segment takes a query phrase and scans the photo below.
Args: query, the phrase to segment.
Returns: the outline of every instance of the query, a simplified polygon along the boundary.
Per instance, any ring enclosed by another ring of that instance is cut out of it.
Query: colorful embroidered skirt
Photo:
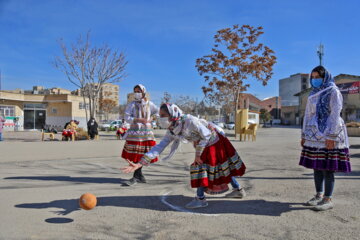
[[[144,154],[149,151],[152,147],[156,145],[156,143],[154,135],[151,129],[132,129],[130,128],[126,133],[126,141],[122,154],[122,158],[129,160],[135,163],[138,163],[141,159]],[[157,161],[159,159],[157,158],[151,161],[152,163]]]
[[[202,153],[201,158],[204,164],[198,165],[193,164],[190,168],[191,180],[191,187],[194,188],[201,187],[205,187],[207,193],[212,194],[219,194],[228,191],[228,185],[231,181],[231,176],[242,176],[245,172],[246,167],[238,154],[233,146],[228,139],[220,134],[218,134],[219,139],[215,143],[211,145],[206,147]]]
[[[325,148],[321,149],[309,147],[304,146],[301,155],[299,165],[309,168],[319,170],[325,170],[339,172],[351,172],[351,167],[348,148],[339,149],[335,149],[329,150]]]

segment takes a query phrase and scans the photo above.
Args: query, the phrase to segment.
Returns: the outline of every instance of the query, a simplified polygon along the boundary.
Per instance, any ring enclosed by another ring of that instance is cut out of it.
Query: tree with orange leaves
[[[211,50],[211,54],[201,57],[196,60],[196,67],[200,75],[203,76],[207,85],[202,87],[203,92],[208,99],[213,103],[224,106],[233,106],[234,111],[238,109],[238,101],[241,93],[247,90],[250,85],[247,80],[254,79],[261,81],[264,87],[270,79],[273,73],[273,66],[276,62],[275,52],[267,46],[262,43],[258,43],[259,37],[264,33],[262,27],[254,27],[247,25],[240,26],[235,24],[232,28],[220,29],[214,37],[215,43]]]

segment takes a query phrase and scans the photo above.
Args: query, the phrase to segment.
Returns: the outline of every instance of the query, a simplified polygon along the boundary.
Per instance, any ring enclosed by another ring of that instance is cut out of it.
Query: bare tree
[[[169,103],[172,97],[171,97],[170,93],[166,92],[164,92],[164,95],[162,99],[162,103]]]
[[[197,104],[195,100],[189,96],[186,96],[180,95],[173,100],[175,104],[179,106],[180,110],[181,108],[183,112],[189,114],[194,114],[196,109],[196,106]]]
[[[80,36],[76,43],[71,45],[69,50],[63,41],[63,40],[58,41],[62,50],[62,57],[56,56],[54,62],[55,67],[64,73],[67,77],[69,81],[79,88],[84,99],[87,98],[89,102],[89,111],[90,117],[95,117],[97,107],[99,98],[99,94],[102,89],[104,83],[114,83],[119,82],[125,78],[125,69],[127,62],[123,53],[116,50],[112,50],[109,46],[105,45],[101,46],[102,47],[91,46],[90,41],[90,33],[88,32],[84,41],[82,36]],[[86,110],[86,118],[88,118],[87,108]]]
[[[246,83],[249,78],[253,78],[260,81],[265,85],[272,75],[273,66],[276,62],[276,58],[273,50],[261,43],[257,43],[259,36],[263,34],[262,27],[255,28],[248,25],[239,26],[235,25],[231,28],[220,29],[214,37],[215,43],[211,54],[207,55],[196,60],[196,67],[200,75],[203,76],[208,85],[202,87],[203,92],[208,99],[213,103],[224,106],[232,106],[232,110],[237,110],[239,97],[241,92],[246,91],[250,84]]]
[[[123,117],[124,119],[125,115],[125,112],[127,105],[128,104],[120,104],[118,108],[119,115]]]

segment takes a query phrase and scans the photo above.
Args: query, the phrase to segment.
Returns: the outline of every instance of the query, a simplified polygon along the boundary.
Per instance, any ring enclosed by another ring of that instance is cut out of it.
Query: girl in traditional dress
[[[126,140],[122,154],[122,158],[137,164],[141,159],[144,154],[149,151],[152,147],[156,145],[155,137],[152,131],[151,122],[152,116],[157,115],[159,111],[157,106],[146,98],[146,89],[143,85],[139,84],[134,87],[134,94],[135,100],[130,103],[127,107],[125,111],[125,121],[131,124],[129,129],[126,133],[124,137]],[[126,182],[126,185],[130,186],[139,182],[142,183],[146,183],[146,180],[142,173],[142,169],[140,166],[134,173],[133,178]],[[158,158],[154,158],[151,162],[156,162]]]
[[[191,180],[191,187],[197,188],[196,198],[186,205],[187,208],[196,208],[208,206],[204,193],[213,194],[219,194],[225,192],[229,189],[228,185],[230,182],[234,190],[225,197],[243,198],[245,195],[245,191],[235,179],[235,176],[242,176],[245,171],[245,165],[228,139],[214,125],[207,123],[204,119],[199,119],[191,115],[184,115],[180,109],[174,104],[163,104],[160,108],[160,127],[168,129],[161,142],[144,155],[139,163],[135,164],[129,162],[130,166],[123,168],[123,172],[128,173],[149,164],[158,157],[169,144],[173,141],[170,154],[162,160],[171,158],[181,142],[193,142],[196,149],[195,158],[190,168]]]
[[[323,66],[318,66],[311,71],[310,81],[313,88],[308,98],[303,124],[301,144],[303,147],[299,164],[307,168],[314,169],[314,176],[316,195],[305,204],[310,206],[314,206],[314,210],[322,211],[333,208],[332,195],[335,181],[334,172],[351,172],[351,167],[349,157],[349,146],[346,128],[343,120],[340,116],[343,104],[343,98],[332,77],[328,71]]]

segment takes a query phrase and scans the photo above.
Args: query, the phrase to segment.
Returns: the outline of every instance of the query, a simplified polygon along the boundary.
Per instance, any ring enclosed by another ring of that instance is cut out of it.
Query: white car
[[[107,131],[114,127],[118,128],[122,126],[123,122],[122,124],[122,120],[111,120],[107,122],[106,123],[100,124],[100,129],[103,130]]]
[[[224,130],[225,126],[223,122],[213,121],[214,125],[215,124],[221,128],[223,128]]]
[[[226,124],[226,128],[230,130],[233,130],[235,127],[235,123],[234,122],[230,122]]]

